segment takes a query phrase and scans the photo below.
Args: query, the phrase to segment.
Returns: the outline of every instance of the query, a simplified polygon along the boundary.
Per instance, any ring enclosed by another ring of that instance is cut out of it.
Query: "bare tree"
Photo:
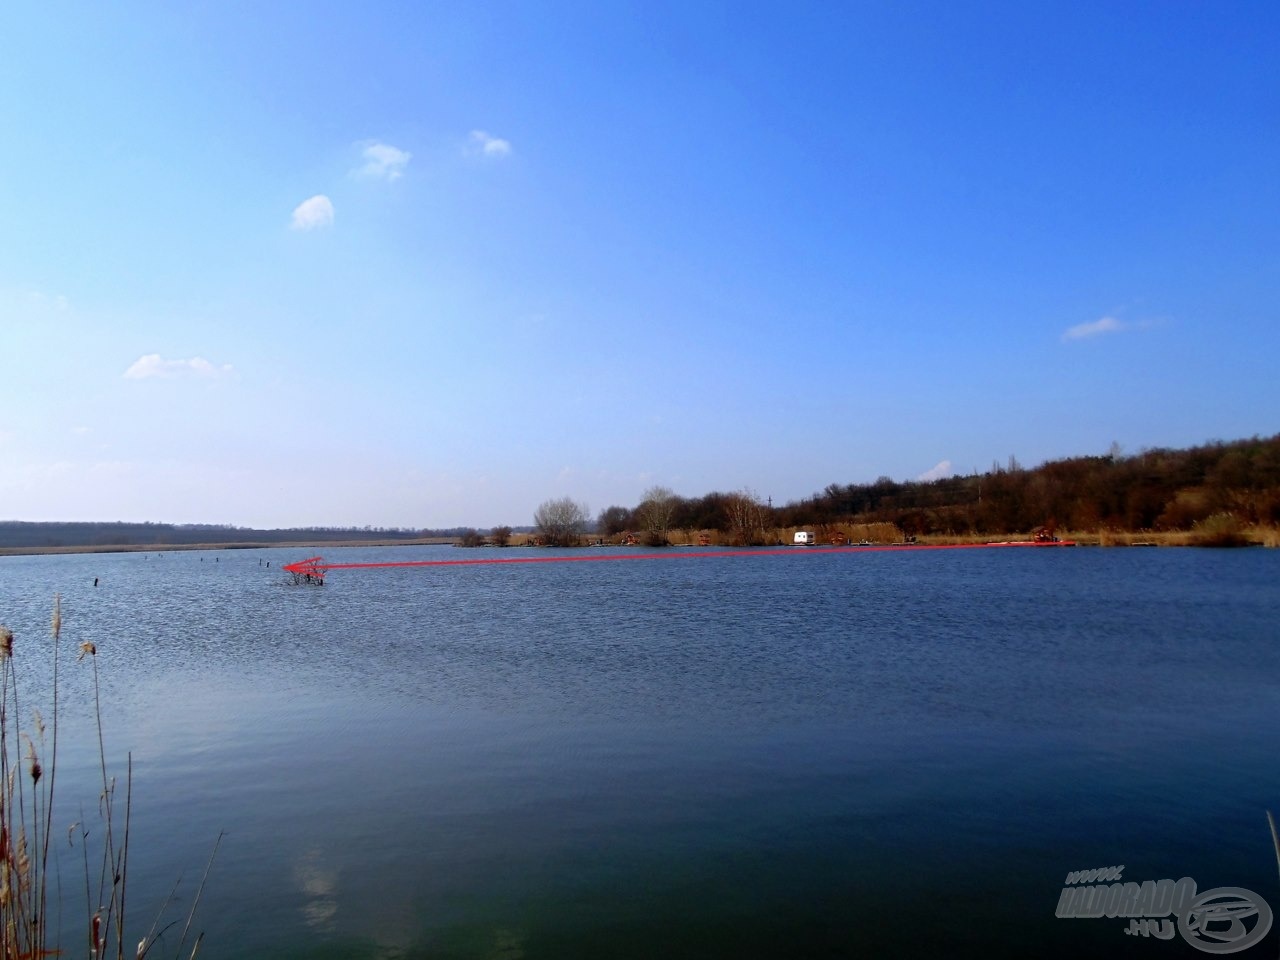
[[[641,502],[636,510],[636,514],[647,535],[646,540],[650,546],[669,545],[668,533],[678,502],[677,496],[671,489],[661,486],[654,486],[645,491]]]
[[[764,521],[764,506],[752,491],[745,489],[728,495],[725,499],[724,505],[728,523],[728,530],[732,543],[742,546],[763,544],[765,540]]]
[[[537,508],[534,517],[535,524],[549,546],[571,546],[577,544],[588,523],[589,514],[586,506],[567,497],[546,501]]]
[[[504,547],[509,545],[512,530],[510,526],[494,526],[490,532],[490,540],[497,546]]]

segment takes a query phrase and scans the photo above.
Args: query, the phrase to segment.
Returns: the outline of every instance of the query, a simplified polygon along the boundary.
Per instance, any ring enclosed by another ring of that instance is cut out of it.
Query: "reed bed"
[[[76,660],[92,673],[92,703],[102,788],[97,800],[98,823],[96,830],[83,820],[64,827],[55,823],[55,790],[58,762],[60,671],[62,667],[62,604],[59,596],[54,602],[52,618],[51,679],[46,713],[27,703],[20,684],[18,643],[12,630],[0,623],[0,960],[42,960],[46,957],[75,955],[81,952],[61,943],[62,929],[58,919],[64,914],[57,849],[65,842],[78,850],[84,890],[84,955],[92,960],[145,959],[179,921],[165,922],[163,906],[137,946],[126,943],[129,843],[132,806],[132,755],[128,755],[123,788],[109,770],[106,757],[96,644],[80,643]],[[203,888],[221,840],[220,834],[182,929],[174,957],[184,956]],[[197,933],[188,956],[194,960],[204,937]],[[54,845],[53,836],[64,832],[66,840]],[[29,710],[29,726],[22,725]]]
[[[1208,518],[1189,530],[1161,531],[1112,531],[1101,529],[1096,531],[1067,534],[1080,543],[1104,546],[1157,546],[1240,547],[1249,546],[1280,547],[1280,528],[1270,525],[1244,525],[1228,515],[1217,515]]]
[[[1211,518],[1189,530],[1156,531],[1152,530],[1129,531],[1100,528],[1089,530],[1056,530],[1059,539],[1072,541],[1082,546],[1123,547],[1183,547],[1190,546],[1213,547],[1250,546],[1280,547],[1280,528],[1266,525],[1246,525]],[[998,534],[933,534],[919,536],[918,543],[931,545],[974,544],[1001,541],[1031,540],[1034,535],[1032,531]]]
[[[1085,546],[1121,547],[1186,546],[1224,547],[1231,546],[1251,546],[1280,547],[1280,527],[1272,525],[1244,525],[1227,514],[1210,517],[1188,530],[1146,530],[1130,531],[1099,528],[1088,530],[1056,530],[1057,537]],[[765,544],[793,544],[796,531],[805,530],[815,533],[815,545],[848,544],[902,544],[908,537],[896,524],[877,522],[821,524],[801,527],[766,528],[762,535]],[[1033,539],[1035,531],[1015,531],[998,534],[948,533],[918,535],[915,542],[922,545],[960,545]],[[672,546],[729,546],[732,540],[732,534],[716,530],[674,529],[667,534]],[[512,538],[512,546],[532,546],[533,535],[517,535]],[[602,537],[606,544],[616,546],[623,542],[623,535]],[[586,540],[593,543],[598,535],[587,535]]]

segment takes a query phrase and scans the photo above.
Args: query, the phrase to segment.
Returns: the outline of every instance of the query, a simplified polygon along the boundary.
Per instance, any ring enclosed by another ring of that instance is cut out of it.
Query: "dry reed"
[[[0,623],[0,960],[32,960],[79,953],[62,947],[59,930],[47,921],[51,909],[62,909],[56,885],[54,903],[50,901],[50,868],[57,866],[57,855],[51,856],[60,710],[59,681],[62,611],[60,596],[55,598],[51,627],[52,637],[49,724],[38,710],[31,710],[31,732],[23,729],[14,632]],[[96,727],[101,787],[97,805],[103,833],[100,849],[91,851],[93,832],[81,822],[70,825],[67,840],[81,845],[89,959],[144,960],[158,941],[156,933],[163,907],[147,936],[132,949],[125,947],[126,906],[132,790],[132,756],[128,754],[122,809],[117,806],[116,781],[107,768],[97,647],[91,642],[80,643],[78,661],[88,658],[92,671],[92,707]],[[176,957],[180,957],[220,840],[220,834],[189,912]],[[196,956],[203,934],[199,935],[190,955]]]
[[[1280,832],[1278,832],[1275,819],[1271,811],[1267,809],[1266,814],[1277,858],[1277,864],[1279,870],[1280,868]]]

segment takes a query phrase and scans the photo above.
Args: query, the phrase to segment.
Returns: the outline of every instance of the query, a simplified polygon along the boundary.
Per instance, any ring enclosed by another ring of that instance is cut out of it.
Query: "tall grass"
[[[60,596],[55,599],[52,618],[51,677],[48,694],[48,717],[27,705],[21,690],[14,632],[0,623],[0,960],[40,960],[47,957],[80,954],[60,943],[63,907],[56,851],[51,855],[51,837],[61,829],[54,822],[59,727],[62,612]],[[145,937],[134,947],[126,945],[126,916],[132,795],[132,755],[128,755],[122,796],[107,766],[97,648],[93,642],[79,644],[77,661],[88,661],[92,674],[92,709],[96,732],[101,789],[97,799],[100,837],[83,819],[66,829],[67,842],[79,846],[80,868],[83,872],[85,956],[93,960],[134,958],[144,960],[175,921],[162,927],[163,907]],[[185,923],[175,956],[182,956],[204,885],[203,878]],[[203,937],[199,934],[189,956],[196,957]],[[221,836],[204,871],[207,879]],[[24,709],[30,709],[30,727],[23,728]],[[52,910],[58,919],[48,920]]]

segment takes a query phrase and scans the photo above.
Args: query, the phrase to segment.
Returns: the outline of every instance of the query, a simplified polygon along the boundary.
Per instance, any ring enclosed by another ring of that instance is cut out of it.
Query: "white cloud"
[[[127,369],[123,376],[127,379],[171,378],[183,376],[192,376],[202,378],[211,378],[229,376],[234,372],[230,363],[217,366],[200,357],[175,360],[165,360],[158,354],[143,355]]]
[[[402,174],[411,157],[411,153],[387,144],[375,142],[364,146],[362,157],[366,163],[354,173],[359,176],[390,180],[398,179]]]
[[[512,149],[509,141],[491,136],[486,131],[474,130],[470,133],[469,142],[469,152],[487,157],[502,157],[510,154]]]
[[[1062,341],[1068,341],[1089,338],[1109,333],[1113,333],[1125,329],[1125,324],[1112,316],[1105,316],[1097,320],[1079,324],[1068,329],[1062,335]]]
[[[953,474],[952,463],[949,459],[944,459],[928,470],[918,476],[916,479],[921,482],[928,482],[949,477]]]
[[[297,230],[308,230],[330,226],[334,220],[334,206],[328,197],[322,194],[311,197],[300,204],[293,210],[291,228]]]

